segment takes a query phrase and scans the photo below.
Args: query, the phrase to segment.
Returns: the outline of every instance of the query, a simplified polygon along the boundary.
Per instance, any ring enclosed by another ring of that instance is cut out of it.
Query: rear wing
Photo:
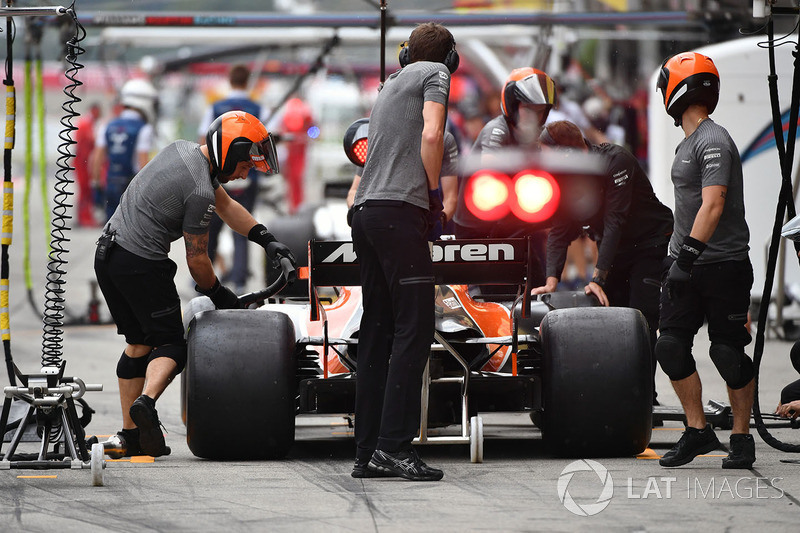
[[[530,237],[522,238],[467,240],[445,240],[432,243],[431,252],[436,284],[507,284],[520,286],[524,317],[528,317],[530,308],[530,294],[535,262],[532,245]],[[309,245],[309,290],[312,322],[324,319],[324,312],[317,291],[317,287],[334,286],[360,286],[360,276],[358,260],[351,241],[322,241],[310,240]]]

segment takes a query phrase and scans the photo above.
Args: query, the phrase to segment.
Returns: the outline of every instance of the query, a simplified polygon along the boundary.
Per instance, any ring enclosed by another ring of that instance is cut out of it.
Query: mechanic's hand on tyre
[[[538,295],[542,294],[555,292],[557,287],[558,279],[551,276],[546,279],[546,284],[542,286],[533,288],[531,291],[531,295]]]
[[[220,283],[217,278],[214,285],[209,290],[203,290],[196,285],[195,289],[199,292],[209,297],[216,307],[218,309],[237,309],[241,308],[238,297],[235,293]]]
[[[665,287],[667,291],[667,296],[669,300],[679,299],[685,294],[689,287],[690,275],[690,271],[682,270],[677,261],[672,263],[668,271],[665,283]]]

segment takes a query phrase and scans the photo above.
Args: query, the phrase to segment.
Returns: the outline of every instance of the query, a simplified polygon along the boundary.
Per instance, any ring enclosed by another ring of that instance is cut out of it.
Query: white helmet
[[[120,92],[120,103],[124,106],[136,109],[143,113],[145,120],[152,122],[156,119],[157,97],[157,93],[152,84],[145,80],[141,79],[134,79],[126,82],[123,86]]]

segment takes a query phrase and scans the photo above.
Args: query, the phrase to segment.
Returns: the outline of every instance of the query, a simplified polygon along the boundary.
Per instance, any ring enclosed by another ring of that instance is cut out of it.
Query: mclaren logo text
[[[471,262],[494,261],[515,261],[515,251],[512,244],[500,243],[483,244],[479,243],[469,244],[434,244],[431,253],[433,262]],[[324,263],[356,263],[357,257],[350,241],[342,244],[320,262]]]

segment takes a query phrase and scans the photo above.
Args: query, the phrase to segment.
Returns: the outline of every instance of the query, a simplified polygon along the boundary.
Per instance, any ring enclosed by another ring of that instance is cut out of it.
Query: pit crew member
[[[674,231],[669,244],[669,267],[662,283],[659,336],[655,351],[659,363],[670,379],[686,414],[687,427],[677,444],[660,459],[661,466],[673,467],[685,464],[719,446],[719,441],[704,414],[701,398],[702,386],[691,350],[694,336],[706,320],[711,344],[708,354],[727,385],[733,416],[729,455],[721,461],[724,469],[750,469],[755,460],[755,447],[749,424],[754,392],[754,366],[743,349],[752,339],[746,327],[753,276],[749,255],[749,231],[744,214],[742,166],[738,150],[727,131],[710,118],[719,100],[720,78],[712,59],[701,54],[689,52],[669,57],[662,65],[656,88],[662,92],[666,111],[683,130],[686,136],[678,145],[671,172],[675,194]]]
[[[592,294],[604,305],[631,307],[640,310],[645,317],[649,326],[651,354],[655,345],[658,326],[660,285],[664,260],[673,226],[672,212],[656,198],[648,177],[634,156],[622,146],[606,143],[595,145],[586,141],[577,125],[567,121],[555,121],[545,126],[539,140],[543,147],[588,151],[603,156],[607,165],[603,174],[601,207],[597,214],[588,219],[580,220],[564,213],[557,217],[548,235],[547,244],[546,282],[544,286],[534,288],[532,294],[555,292],[565,264],[569,244],[585,233],[598,243],[598,257],[591,281],[584,288],[586,295]],[[653,356],[651,365],[654,376],[657,362]]]
[[[353,242],[359,259],[364,308],[359,334],[355,415],[356,459],[352,477],[397,476],[416,481],[436,481],[443,477],[443,471],[427,466],[410,444],[419,431],[422,377],[434,335],[434,282],[432,261],[427,239],[430,206],[441,208],[436,202],[443,155],[444,135],[451,74],[459,66],[454,37],[445,27],[435,23],[424,23],[414,29],[400,54],[401,69],[390,76],[380,90],[370,116],[367,158],[355,198],[352,225]]]
[[[156,457],[169,454],[170,448],[166,446],[155,404],[168,385],[183,370],[187,356],[179,297],[174,280],[177,266],[168,256],[171,244],[183,236],[186,252],[186,262],[198,291],[208,296],[218,309],[239,307],[237,296],[218,281],[207,253],[209,223],[215,212],[234,230],[265,248],[271,261],[283,255],[295,262],[288,248],[278,241],[239,204],[231,199],[219,184],[246,177],[252,167],[268,174],[279,172],[272,136],[255,116],[239,111],[222,114],[210,125],[204,145],[179,140],[162,149],[149,164],[136,175],[123,195],[119,206],[104,228],[96,249],[95,268],[97,280],[118,330],[127,343],[117,365],[123,426],[114,438],[118,456],[149,455]]]

